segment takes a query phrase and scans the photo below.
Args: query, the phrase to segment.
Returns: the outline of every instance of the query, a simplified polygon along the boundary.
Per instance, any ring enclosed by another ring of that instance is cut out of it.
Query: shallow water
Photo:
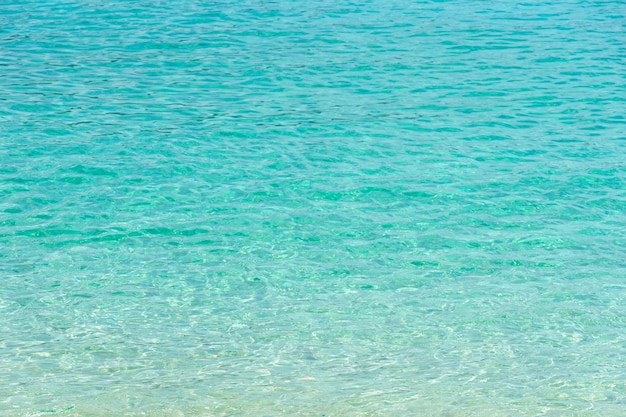
[[[626,6],[620,1],[489,2],[477,1],[249,1],[52,1],[4,2],[0,9],[0,386],[0,416],[594,416],[619,416],[626,410],[626,158]]]

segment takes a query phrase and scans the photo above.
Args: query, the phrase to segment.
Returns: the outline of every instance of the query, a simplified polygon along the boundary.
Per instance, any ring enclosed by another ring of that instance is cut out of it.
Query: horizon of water
[[[0,416],[620,416],[626,409],[626,156],[626,6],[618,1],[285,1],[155,2],[46,0],[2,3],[0,15]]]

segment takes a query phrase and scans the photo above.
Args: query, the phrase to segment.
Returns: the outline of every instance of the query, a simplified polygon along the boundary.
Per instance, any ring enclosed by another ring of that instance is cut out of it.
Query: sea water
[[[490,1],[356,0],[219,0],[143,1],[4,0],[0,6],[0,416],[333,416],[624,416],[626,409],[626,6],[619,0]]]

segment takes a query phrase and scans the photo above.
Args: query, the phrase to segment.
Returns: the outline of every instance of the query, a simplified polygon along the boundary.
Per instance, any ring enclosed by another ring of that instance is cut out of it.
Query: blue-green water
[[[624,416],[626,412],[626,6],[620,1],[240,1],[3,1],[0,7],[0,416],[450,416]]]

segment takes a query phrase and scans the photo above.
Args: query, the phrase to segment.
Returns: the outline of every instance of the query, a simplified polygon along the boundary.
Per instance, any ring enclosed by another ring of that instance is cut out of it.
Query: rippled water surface
[[[626,409],[626,7],[622,1],[327,1],[195,1],[4,0],[0,10],[0,416],[242,416],[624,416]]]

